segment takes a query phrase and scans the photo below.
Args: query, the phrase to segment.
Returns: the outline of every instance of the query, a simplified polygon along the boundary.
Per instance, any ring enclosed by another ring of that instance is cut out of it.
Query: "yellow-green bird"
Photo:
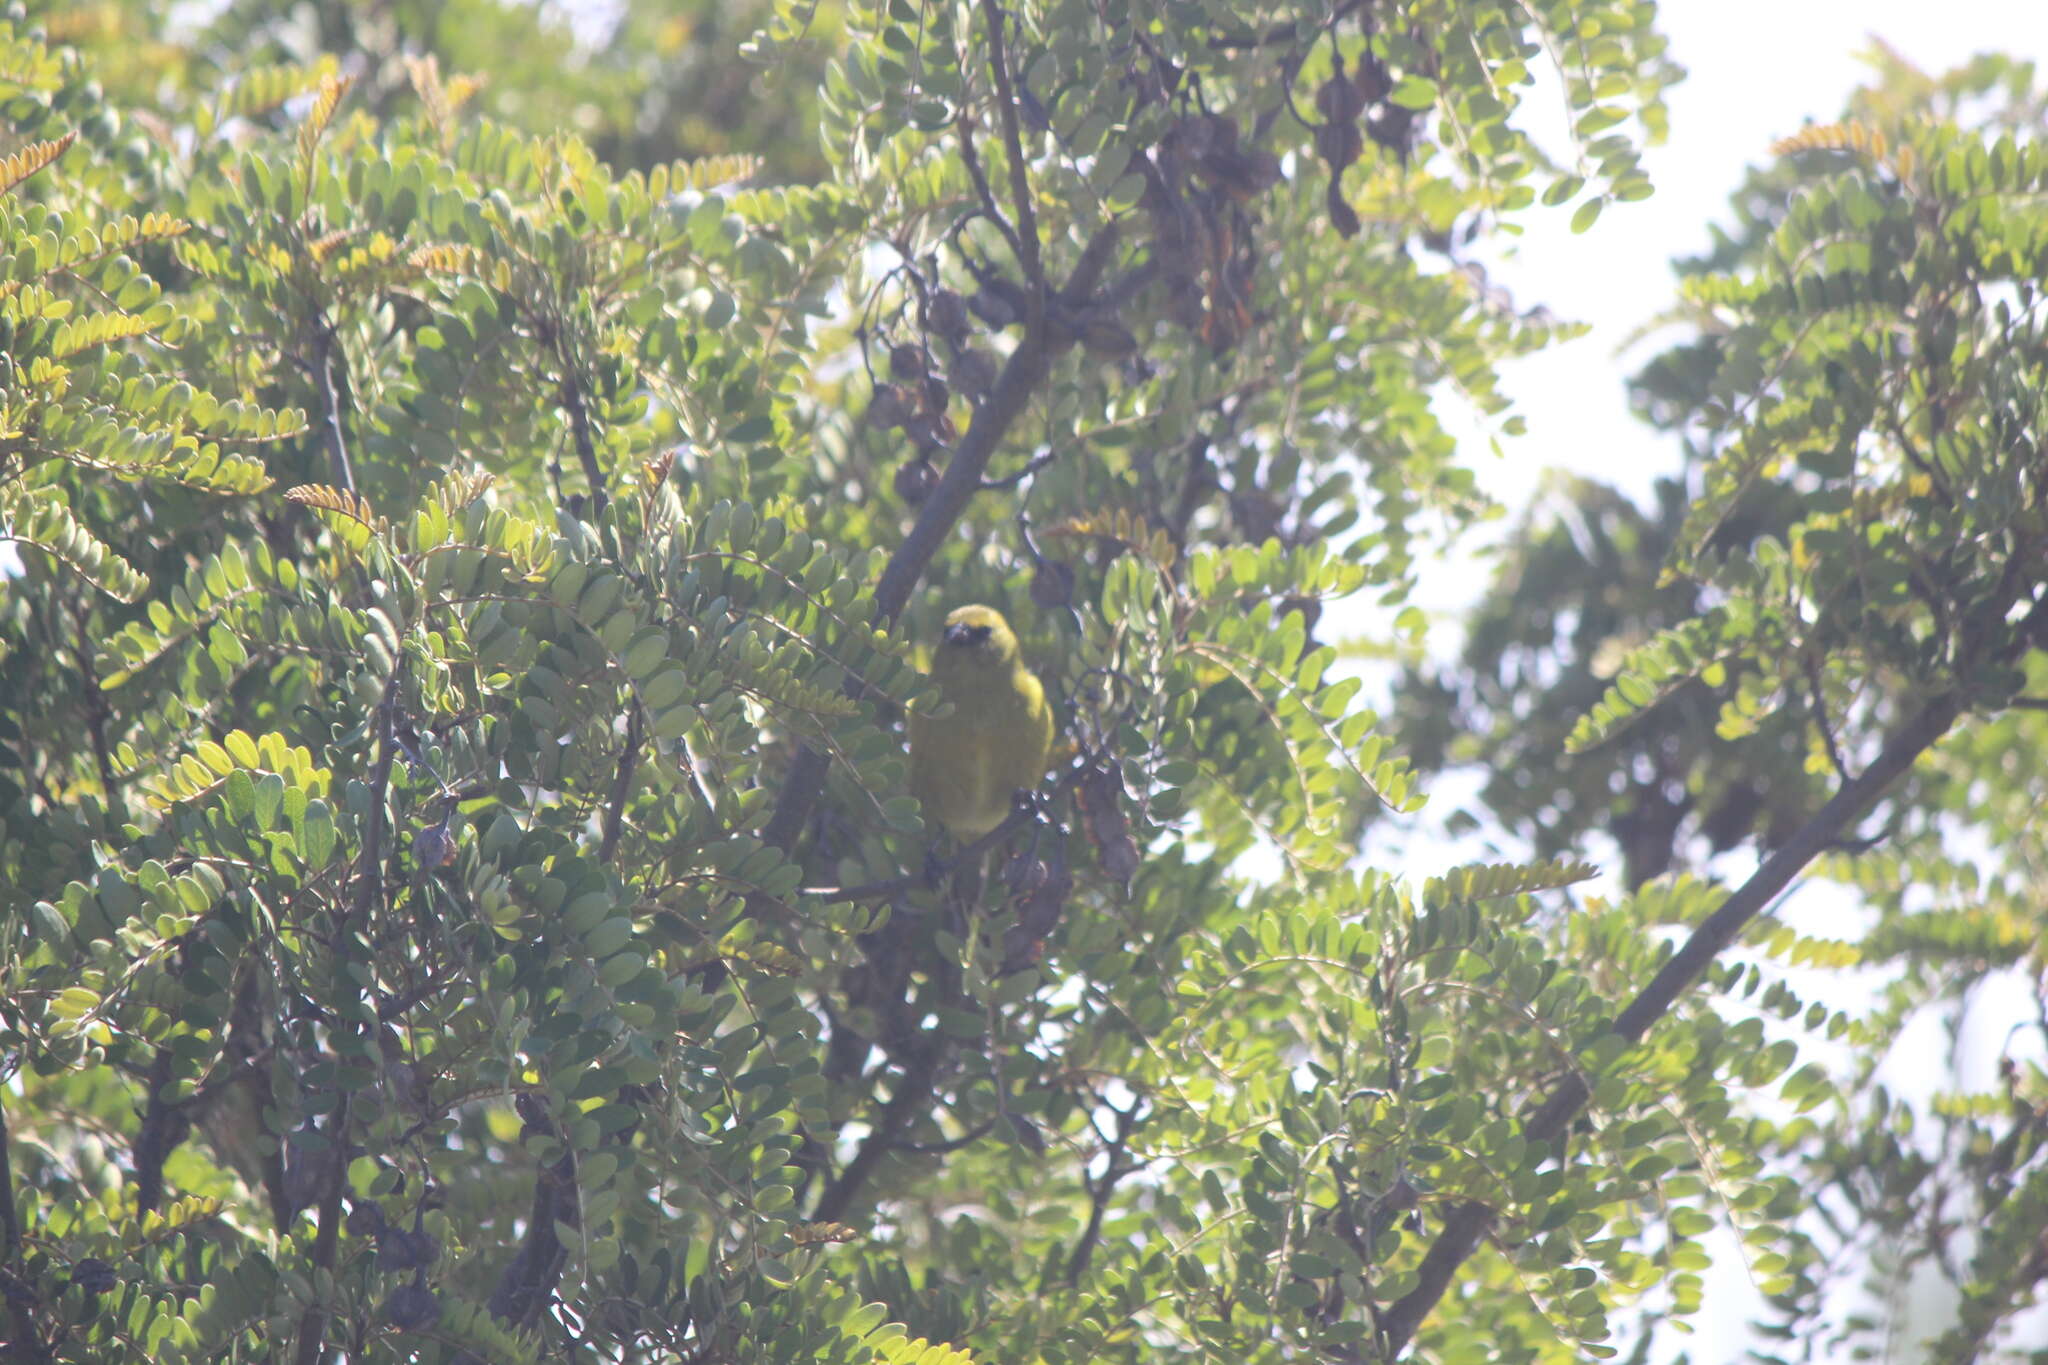
[[[951,712],[940,719],[913,714],[909,721],[911,784],[929,819],[942,824],[955,838],[968,843],[987,834],[1009,815],[1015,790],[1036,788],[1044,774],[1054,734],[1053,717],[1040,681],[1021,660],[1017,638],[1000,612],[984,605],[966,605],[950,612],[930,672]]]

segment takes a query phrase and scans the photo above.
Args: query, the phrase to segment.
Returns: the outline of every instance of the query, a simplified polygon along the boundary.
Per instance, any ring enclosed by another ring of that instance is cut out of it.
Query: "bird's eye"
[[[946,645],[965,648],[974,648],[983,644],[991,637],[992,627],[986,624],[974,625],[959,624],[948,627],[944,635]]]

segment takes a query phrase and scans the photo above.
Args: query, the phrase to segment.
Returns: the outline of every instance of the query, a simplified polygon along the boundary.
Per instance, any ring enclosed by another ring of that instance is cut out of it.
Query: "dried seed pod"
[[[418,1330],[432,1325],[442,1315],[437,1296],[423,1285],[415,1283],[398,1287],[385,1299],[381,1310],[385,1320],[400,1331]]]
[[[380,1206],[369,1199],[353,1202],[345,1220],[345,1227],[352,1236],[368,1238],[381,1235],[388,1226]]]
[[[992,328],[1003,329],[1021,320],[1026,312],[1025,298],[1021,289],[1005,280],[989,279],[968,302],[969,308]]]
[[[1006,1111],[1004,1115],[1018,1143],[1035,1155],[1043,1156],[1047,1149],[1046,1141],[1036,1124],[1022,1114]]]
[[[903,427],[911,417],[911,395],[902,385],[882,384],[875,388],[866,415],[868,421],[886,431]]]
[[[926,322],[931,329],[955,346],[964,345],[973,329],[966,302],[960,294],[949,289],[938,289],[931,295],[926,308]]]
[[[1006,931],[1004,937],[1004,971],[1014,971],[1035,964],[1042,958],[1045,939],[1056,929],[1075,882],[1066,860],[1063,843],[1056,842],[1048,858],[1029,858],[1031,886],[1016,896],[1016,920]]]
[[[1365,101],[1359,99],[1356,89],[1343,73],[1340,63],[1339,69],[1318,88],[1315,101],[1317,110],[1327,123],[1340,123],[1354,121],[1363,110]]]
[[[439,1258],[441,1249],[437,1240],[422,1231],[410,1231],[388,1226],[378,1240],[377,1262],[380,1269],[393,1272],[433,1265]]]
[[[906,342],[892,346],[889,355],[891,373],[894,378],[909,383],[915,383],[923,379],[927,372],[926,356],[923,348],[917,344]]]
[[[70,1274],[71,1283],[76,1286],[88,1297],[96,1297],[113,1289],[118,1282],[113,1266],[105,1260],[89,1256],[73,1263]]]
[[[1379,101],[1391,92],[1393,85],[1391,74],[1384,62],[1368,50],[1361,54],[1359,63],[1354,72],[1353,79],[1357,102],[1360,108]]]
[[[1096,311],[1082,320],[1081,341],[1086,350],[1092,354],[1110,358],[1119,358],[1130,354],[1138,348],[1138,340],[1131,330],[1113,317]]]
[[[1107,762],[1089,772],[1074,789],[1084,817],[1082,824],[1104,871],[1119,882],[1128,882],[1141,865],[1140,851],[1131,835],[1124,807],[1125,791],[1120,770],[1114,762]]]
[[[920,506],[936,488],[941,476],[929,460],[919,457],[906,462],[898,467],[894,475],[893,484],[896,495],[908,506]]]
[[[1363,136],[1355,122],[1343,122],[1324,125],[1316,128],[1315,143],[1319,154],[1330,168],[1333,176],[1339,175],[1344,169],[1357,160],[1363,149]]]
[[[977,348],[964,348],[957,354],[948,369],[948,377],[953,388],[971,399],[979,399],[987,395],[993,387],[997,373],[995,361],[988,353]]]
[[[1045,860],[1027,852],[1020,852],[1010,859],[1004,869],[1004,882],[1013,895],[1028,895],[1038,890],[1049,880],[1051,873]]]
[[[1048,559],[1039,561],[1030,586],[1029,595],[1034,604],[1045,611],[1070,607],[1075,583],[1075,571],[1071,565],[1062,561]]]
[[[413,841],[413,850],[417,868],[423,873],[439,868],[455,857],[456,842],[449,829],[445,816],[440,822],[416,832]]]

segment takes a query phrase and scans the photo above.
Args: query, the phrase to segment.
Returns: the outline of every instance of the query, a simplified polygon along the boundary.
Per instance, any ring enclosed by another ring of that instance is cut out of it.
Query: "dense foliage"
[[[1648,191],[1636,155],[1675,71],[1644,2],[649,4],[572,33],[552,10],[428,4],[16,5],[0,20],[0,1292],[9,1349],[25,1360],[526,1361],[1564,1360],[1647,1345],[1697,1309],[1704,1238],[1733,1225],[1796,1348],[1822,1349],[1838,1254],[1805,1213],[1801,1180],[1831,1180],[1843,1247],[1971,1199],[1984,1212],[1945,1360],[1995,1340],[2044,1275],[2038,1068],[1956,1102],[1945,1147],[1916,1157],[1899,1110],[1791,1119],[1836,1093],[1765,1015],[1850,1038],[1862,1069],[1912,1013],[1998,964],[2039,970],[2028,774],[2010,758],[2040,739],[2047,157],[2024,137],[1993,140],[1956,121],[1995,90],[2035,130],[2026,75],[1991,63],[1947,87],[1900,85],[1754,185],[1741,239],[1687,282],[1696,334],[1643,378],[1698,453],[1688,489],[1635,520],[1617,590],[1641,595],[1581,660],[1569,631],[1500,649],[1552,650],[1607,689],[1526,700],[1433,679],[1439,707],[1547,717],[1524,735],[1490,723],[1403,724],[1432,756],[1448,724],[1581,754],[1533,863],[1451,869],[1363,868],[1355,854],[1420,805],[1395,739],[1319,639],[1326,604],[1369,592],[1398,607],[1442,538],[1485,510],[1442,422],[1446,403],[1506,434],[1499,366],[1556,334],[1459,267],[1486,235],[1556,210],[1591,227]],[[952,605],[1001,606],[1054,697],[1061,726],[1053,772],[998,831],[964,850],[928,830],[907,792],[902,723],[934,698],[919,645]],[[1623,896],[1571,900],[1618,781],[1680,804]],[[1823,866],[1859,888],[1876,925],[1862,945],[1815,941],[1756,917],[1802,869]],[[1804,1012],[1773,960],[1900,967],[1876,1017]],[[1768,854],[1740,885],[1717,883],[1685,836]],[[1546,153],[1523,125],[1570,107],[1571,145]]]

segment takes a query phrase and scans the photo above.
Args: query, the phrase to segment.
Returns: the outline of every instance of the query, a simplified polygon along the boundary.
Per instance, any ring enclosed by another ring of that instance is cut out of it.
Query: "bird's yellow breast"
[[[944,645],[932,673],[951,712],[936,718],[913,715],[910,722],[911,786],[930,819],[942,824],[957,838],[970,841],[989,833],[1009,814],[1014,791],[1036,787],[1044,772],[1055,728],[1040,680],[1014,656],[1013,642],[1003,658],[969,650],[948,654]],[[999,614],[989,613],[1008,635]]]

